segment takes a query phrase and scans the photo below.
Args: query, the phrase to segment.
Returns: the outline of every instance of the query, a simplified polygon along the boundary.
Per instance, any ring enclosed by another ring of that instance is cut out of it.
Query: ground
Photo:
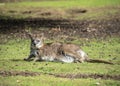
[[[29,1],[10,3],[4,3],[4,0],[0,5],[0,62],[0,86],[54,86],[52,85],[61,86],[100,86],[98,85],[105,86],[119,86],[120,84],[120,37],[119,39],[120,33],[120,13],[119,9],[120,1],[118,0],[105,0],[107,1],[102,0],[98,2],[97,0],[85,0],[83,1],[79,0],[71,1],[73,0],[68,1],[64,1],[57,0],[59,1],[54,1],[43,1],[29,2]],[[114,65],[99,63],[87,63],[89,62],[81,63],[73,63],[67,64],[69,63],[51,62],[35,62],[31,61],[29,62],[22,60],[29,55],[30,47],[30,40],[25,31],[29,31],[33,33],[33,34],[37,34],[44,33],[45,37],[45,43],[56,42],[69,43],[73,43],[78,45],[88,54],[90,58],[96,59],[100,59],[112,62],[114,63]]]

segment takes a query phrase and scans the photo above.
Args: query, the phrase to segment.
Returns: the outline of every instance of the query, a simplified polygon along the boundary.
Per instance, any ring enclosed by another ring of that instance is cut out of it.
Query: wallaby
[[[88,55],[78,46],[74,44],[68,44],[56,42],[54,43],[44,43],[44,38],[43,34],[38,36],[39,35],[33,35],[29,33],[28,34],[31,40],[31,46],[30,55],[26,58],[23,60],[27,60],[27,61],[34,57],[34,61],[57,61],[69,63],[76,62],[80,62],[82,63],[86,61],[87,62],[96,62],[101,63],[112,64],[114,63],[102,60],[97,60],[88,58]]]

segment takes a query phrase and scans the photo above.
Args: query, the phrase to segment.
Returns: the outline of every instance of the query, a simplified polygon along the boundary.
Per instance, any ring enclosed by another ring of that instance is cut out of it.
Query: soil
[[[37,34],[44,33],[46,37],[51,38],[63,36],[64,38],[71,37],[75,36],[83,38],[103,38],[108,37],[115,36],[119,37],[120,35],[120,19],[116,18],[112,18],[107,20],[90,20],[91,19],[85,20],[75,20],[55,19],[41,19],[37,18],[32,19],[28,18],[30,19],[0,19],[0,34],[9,35],[16,37],[26,38],[25,30],[31,30],[31,31],[33,34]]]
[[[101,79],[105,79],[106,80],[107,79],[120,80],[120,75],[111,75],[105,74],[107,75],[103,74],[55,74],[53,75],[57,77],[68,78],[72,79],[76,78],[74,79],[81,78],[88,78]]]
[[[88,78],[101,79],[109,79],[116,80],[120,80],[120,75],[111,75],[105,74],[107,75],[103,74],[48,74],[46,75],[51,75],[56,77],[65,78],[75,79],[80,78]],[[30,76],[38,76],[42,74],[43,73],[34,72],[24,71],[26,72],[18,71],[8,71],[0,70],[0,76],[5,76],[3,77],[12,76],[27,76],[25,77]]]
[[[19,76],[17,75],[24,76],[37,76],[41,74],[36,72],[32,72],[26,71],[27,72],[17,71],[2,71],[4,70],[0,71],[0,75],[5,77],[6,76]]]

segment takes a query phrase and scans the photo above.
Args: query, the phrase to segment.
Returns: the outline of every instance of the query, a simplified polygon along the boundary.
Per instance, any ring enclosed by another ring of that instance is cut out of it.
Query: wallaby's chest
[[[39,50],[31,49],[31,50],[30,54],[35,56],[39,56]]]

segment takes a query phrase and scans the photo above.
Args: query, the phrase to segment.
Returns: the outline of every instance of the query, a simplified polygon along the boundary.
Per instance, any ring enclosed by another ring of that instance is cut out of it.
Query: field
[[[89,55],[92,58],[104,59],[105,60],[111,61],[115,64],[113,65],[98,63],[67,63],[45,62],[29,62],[23,61],[23,58],[28,56],[29,52],[30,41],[28,40],[19,40],[17,41],[13,40],[6,43],[0,45],[1,52],[0,57],[0,78],[1,80],[0,85],[3,86],[13,86],[20,85],[24,86],[28,85],[32,86],[35,85],[37,86],[42,85],[51,86],[53,85],[62,86],[60,85],[64,86],[68,85],[73,86],[83,85],[90,86],[95,86],[98,84],[105,86],[110,86],[108,85],[114,86],[118,86],[120,82],[119,81],[120,77],[119,75],[120,71],[119,67],[120,57],[119,59],[120,53],[119,49],[120,47],[120,39],[109,39],[107,40],[102,42],[93,40],[88,43],[85,40],[84,43],[86,43],[82,47]],[[81,44],[83,42],[81,42],[77,44]]]
[[[59,86],[119,86],[120,84],[120,26],[120,1],[118,0],[63,0],[59,0],[31,1],[27,0],[27,1],[18,2],[4,3],[0,3],[0,61],[0,86],[54,86],[52,85]],[[89,56],[91,58],[95,59],[99,59],[109,61],[114,63],[114,65],[107,64],[101,63],[87,63],[89,62],[81,63],[72,63],[50,62],[42,62],[24,61],[23,59],[29,55],[30,49],[30,40],[25,33],[26,29],[34,34],[44,33],[46,38],[45,39],[45,43],[50,43],[56,41],[66,43],[71,43],[79,45]]]
[[[1,3],[0,6],[0,14],[1,18],[15,18],[19,19],[24,18],[38,18],[61,19],[73,19],[75,20],[92,18],[93,19],[101,18],[103,19],[107,19],[111,18],[111,16],[113,13],[115,17],[116,16],[120,14],[119,12],[120,6],[119,7],[120,1],[118,0],[113,0],[115,1],[109,0],[104,0],[106,1],[100,0],[102,1],[94,0],[83,0],[85,1],[79,0],[74,0],[76,1],[70,0],[64,0],[60,1],[61,0],[57,1],[50,1],[32,2],[27,2],[29,1],[24,2],[6,3]]]

